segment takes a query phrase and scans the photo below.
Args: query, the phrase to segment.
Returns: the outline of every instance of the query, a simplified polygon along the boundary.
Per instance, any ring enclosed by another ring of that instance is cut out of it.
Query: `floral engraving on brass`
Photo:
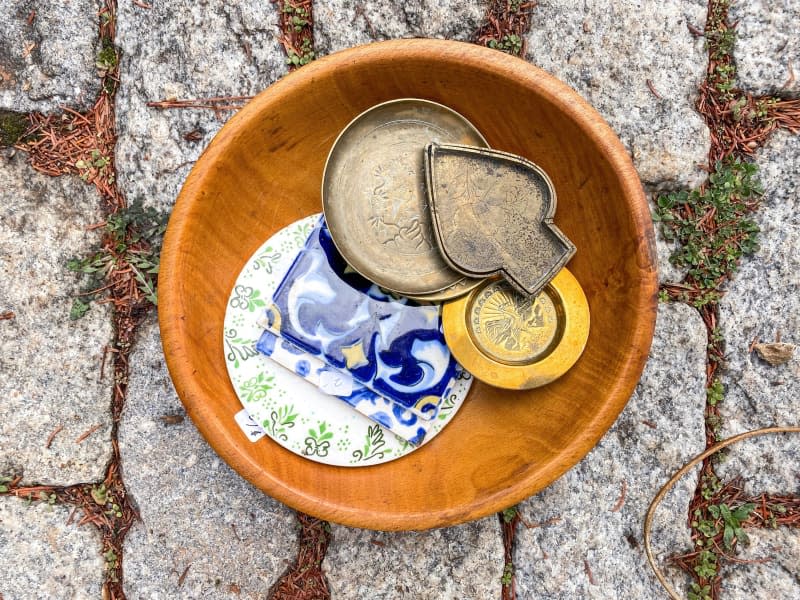
[[[542,290],[575,253],[575,247],[553,223],[556,205],[556,194],[549,177],[535,164],[519,156],[495,150],[450,144],[428,144],[425,161],[428,201],[431,209],[436,239],[443,256],[450,267],[464,275],[475,278],[500,274],[520,293],[533,296]]]
[[[453,298],[464,292],[453,285],[465,280],[463,275],[449,267],[440,253],[435,239],[426,197],[424,158],[428,143],[446,143],[485,146],[486,142],[472,124],[461,115],[443,105],[419,99],[400,99],[377,105],[357,116],[342,132],[331,149],[323,176],[322,195],[323,209],[335,247],[354,270],[385,289],[408,296],[423,296],[435,293],[442,299]]]
[[[395,158],[396,164],[390,162],[376,166],[372,173],[373,178],[368,222],[377,238],[384,246],[405,255],[424,255],[434,250],[433,234],[430,220],[422,218],[423,214],[419,209],[416,194],[418,175],[414,167],[416,156],[413,150]]]

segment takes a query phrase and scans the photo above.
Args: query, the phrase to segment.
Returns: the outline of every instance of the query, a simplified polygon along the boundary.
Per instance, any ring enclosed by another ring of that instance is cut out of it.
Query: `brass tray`
[[[565,268],[560,270],[537,296],[520,295],[506,280],[487,280],[464,297],[444,305],[442,314],[444,335],[454,357],[477,378],[491,385],[508,389],[530,389],[548,384],[565,374],[579,359],[587,343],[590,326],[590,313],[587,299],[577,279]]]
[[[467,292],[473,285],[453,285],[466,279],[447,265],[438,249],[427,204],[424,162],[424,149],[430,143],[489,147],[481,133],[464,117],[443,105],[421,99],[399,99],[379,104],[358,115],[342,132],[334,143],[327,160],[322,183],[323,210],[335,245],[346,261],[360,274],[382,287],[400,294],[418,297],[436,293],[437,301],[452,298]]]

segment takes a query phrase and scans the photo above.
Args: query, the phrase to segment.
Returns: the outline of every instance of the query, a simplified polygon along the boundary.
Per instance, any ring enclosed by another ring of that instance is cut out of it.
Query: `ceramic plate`
[[[367,466],[391,461],[414,451],[416,447],[390,433],[337,398],[324,393],[312,384],[257,352],[255,345],[262,332],[256,321],[310,233],[320,215],[312,215],[280,230],[255,251],[239,274],[228,300],[224,322],[224,352],[229,378],[243,406],[269,437],[288,450],[317,462],[338,466]],[[436,422],[426,436],[425,444],[434,438],[456,414],[468,392],[473,378],[464,372],[450,394],[444,399]]]

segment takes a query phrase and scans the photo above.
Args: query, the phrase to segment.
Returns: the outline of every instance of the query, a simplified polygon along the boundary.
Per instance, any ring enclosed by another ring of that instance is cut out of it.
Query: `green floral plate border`
[[[262,331],[255,321],[306,240],[320,215],[312,215],[296,222],[277,232],[252,255],[238,276],[228,300],[224,322],[224,352],[230,380],[245,410],[270,438],[288,450],[320,463],[338,466],[365,466],[385,463],[413,452],[417,448],[387,431],[337,398],[324,393],[312,384],[257,352],[254,346]],[[457,413],[472,383],[472,377],[465,371],[449,396],[445,398],[436,421],[427,434],[425,444],[434,438]]]

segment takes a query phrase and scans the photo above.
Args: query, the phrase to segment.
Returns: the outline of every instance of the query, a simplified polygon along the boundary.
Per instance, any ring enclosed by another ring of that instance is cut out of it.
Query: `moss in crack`
[[[118,65],[118,58],[117,51],[112,41],[108,38],[104,38],[102,42],[102,46],[96,58],[96,67],[101,70],[103,75],[109,71],[113,70]]]
[[[17,112],[0,109],[0,147],[7,146],[12,146],[22,139],[29,125],[27,117],[24,113]]]

